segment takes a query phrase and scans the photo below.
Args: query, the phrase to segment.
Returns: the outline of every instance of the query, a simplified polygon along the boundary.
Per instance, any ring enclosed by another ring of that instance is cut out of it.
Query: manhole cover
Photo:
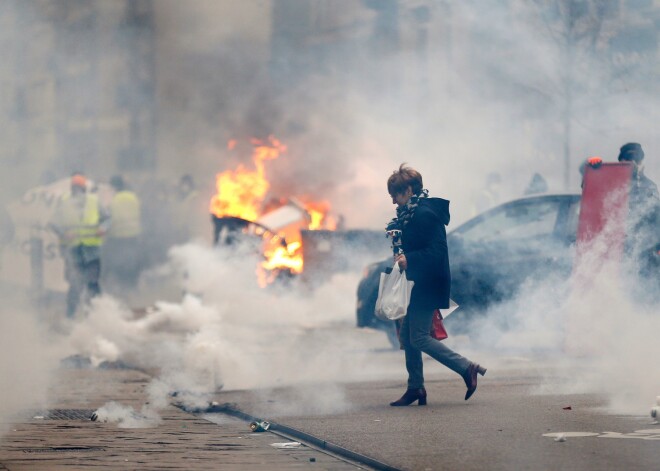
[[[94,409],[52,409],[50,410],[44,411],[33,414],[33,419],[52,420],[85,420],[89,421],[95,411]]]

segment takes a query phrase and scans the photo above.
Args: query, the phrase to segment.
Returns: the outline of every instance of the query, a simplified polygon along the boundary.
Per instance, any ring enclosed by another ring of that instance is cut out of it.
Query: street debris
[[[565,442],[566,440],[566,438],[564,434],[560,434],[553,440],[556,442]]]
[[[563,407],[563,410],[572,410],[572,406],[565,406],[567,407]]]
[[[268,430],[269,429],[271,424],[267,421],[252,421],[249,426],[252,432],[258,433],[259,432],[264,432]]]
[[[271,445],[272,447],[281,449],[296,448],[301,446],[301,444],[302,443],[293,441],[294,442],[286,442],[272,443]]]

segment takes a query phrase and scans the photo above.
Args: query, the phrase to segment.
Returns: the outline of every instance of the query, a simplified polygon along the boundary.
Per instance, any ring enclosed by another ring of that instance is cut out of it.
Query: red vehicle
[[[582,258],[588,251],[597,250],[601,252],[600,257],[601,261],[610,260],[619,262],[623,255],[626,236],[626,228],[629,211],[629,194],[633,169],[632,163],[597,163],[593,166],[586,166],[583,181],[582,200],[577,231],[577,251],[576,269]],[[602,241],[598,246],[595,245]]]

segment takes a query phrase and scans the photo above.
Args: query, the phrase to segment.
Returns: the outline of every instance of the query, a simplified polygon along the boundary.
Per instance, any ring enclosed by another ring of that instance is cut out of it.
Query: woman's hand
[[[398,262],[401,269],[406,270],[407,268],[407,260],[404,254],[399,254],[401,255],[396,255],[394,259],[395,262]]]

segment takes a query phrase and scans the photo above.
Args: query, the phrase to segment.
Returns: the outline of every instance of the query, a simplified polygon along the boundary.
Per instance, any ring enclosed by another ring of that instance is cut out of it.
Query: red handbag
[[[448,338],[448,334],[443,324],[443,318],[441,313],[439,309],[436,309],[433,314],[433,318],[431,330],[431,337],[437,340],[443,340]]]
[[[432,324],[430,333],[431,337],[437,340],[443,340],[448,338],[448,334],[443,324],[443,318],[441,313],[439,309],[436,309],[433,314]],[[394,321],[395,322],[397,337],[399,337],[400,349],[403,350],[404,348],[400,341],[400,330],[403,319],[399,319]]]

